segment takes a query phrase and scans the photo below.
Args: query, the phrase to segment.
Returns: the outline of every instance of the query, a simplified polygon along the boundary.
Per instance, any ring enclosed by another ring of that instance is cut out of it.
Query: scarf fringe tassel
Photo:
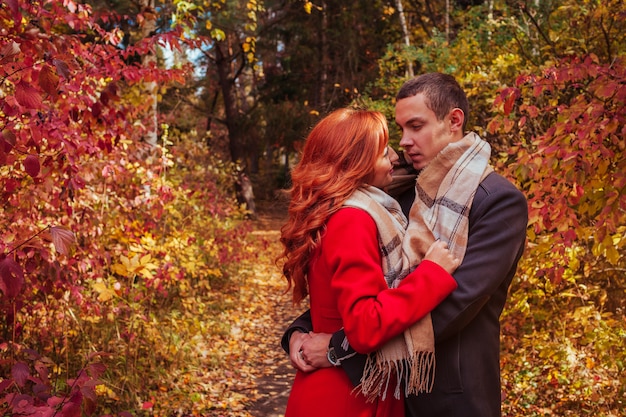
[[[395,361],[382,358],[378,351],[368,356],[361,382],[355,389],[364,395],[368,402],[374,402],[379,395],[385,401],[392,378],[395,378],[394,398],[400,399],[401,390],[403,385],[405,396],[431,392],[434,384],[435,368],[435,357],[434,352],[417,352],[409,358]]]

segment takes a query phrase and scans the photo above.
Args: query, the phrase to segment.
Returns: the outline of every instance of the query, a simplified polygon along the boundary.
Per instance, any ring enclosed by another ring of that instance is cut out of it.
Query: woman
[[[457,286],[450,274],[459,264],[442,242],[435,242],[418,267],[398,282],[404,268],[398,254],[401,250],[402,235],[407,223],[398,203],[381,190],[392,181],[392,164],[398,156],[388,147],[388,130],[386,120],[380,112],[340,108],[326,117],[308,135],[300,161],[292,172],[292,185],[288,220],[282,229],[281,239],[284,261],[283,272],[293,293],[294,303],[298,303],[308,295],[314,332],[332,333],[343,327],[351,346],[358,352],[370,353],[400,334],[430,311]],[[297,372],[287,406],[285,417],[329,416],[404,416],[403,398],[385,394],[369,400],[353,386],[346,374],[340,367],[328,367],[309,373]],[[397,389],[390,383],[388,391]]]

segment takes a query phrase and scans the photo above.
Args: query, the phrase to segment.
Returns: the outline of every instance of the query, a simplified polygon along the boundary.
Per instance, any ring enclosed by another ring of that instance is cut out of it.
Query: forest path
[[[263,362],[262,376],[256,378],[255,385],[257,399],[246,407],[246,411],[253,417],[283,417],[285,409],[295,372],[291,366],[287,356],[280,347],[280,339],[285,329],[301,311],[292,305],[290,294],[284,294],[286,284],[280,273],[279,269],[273,262],[281,248],[279,240],[280,230],[286,219],[286,203],[281,201],[259,201],[257,205],[257,219],[253,221],[253,235],[265,244],[264,256],[258,257],[263,264],[257,265],[257,279],[259,286],[253,290],[266,297],[267,301],[273,305],[266,320],[272,323],[269,331],[264,332],[264,340],[258,341],[267,345],[266,358]],[[265,275],[266,279],[259,279],[261,275]]]

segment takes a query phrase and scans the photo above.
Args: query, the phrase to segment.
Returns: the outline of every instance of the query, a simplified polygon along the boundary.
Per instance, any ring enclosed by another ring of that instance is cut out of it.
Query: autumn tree
[[[503,113],[491,122],[490,128],[512,138],[507,169],[529,198],[529,249],[520,266],[520,281],[513,287],[512,306],[511,323],[519,323],[529,332],[526,339],[510,326],[510,332],[520,338],[523,346],[531,344],[540,357],[552,363],[547,379],[550,389],[564,395],[573,395],[572,385],[583,389],[585,393],[575,407],[597,407],[608,410],[623,408],[618,399],[623,395],[624,355],[623,321],[626,261],[626,199],[626,171],[623,136],[626,132],[626,117],[623,104],[626,99],[626,63],[623,57],[604,64],[594,54],[582,58],[567,57],[538,74],[522,74],[514,87],[505,88],[495,103]],[[559,317],[556,322],[544,320],[549,317]],[[538,406],[549,406],[540,398]]]
[[[136,105],[132,93],[146,82],[184,84],[185,69],[166,70],[144,65],[137,58],[153,50],[159,41],[180,50],[180,32],[172,31],[124,46],[123,18],[116,14],[94,13],[89,5],[72,2],[10,0],[0,5],[0,231],[0,344],[1,360],[0,404],[3,414],[117,414],[136,406],[137,398],[149,398],[156,377],[150,371],[154,362],[164,367],[193,363],[181,353],[172,361],[171,325],[195,331],[196,304],[181,299],[206,300],[216,282],[226,285],[247,252],[242,249],[246,227],[232,198],[229,168],[197,146],[158,146],[158,158],[141,158],[146,150],[155,146],[141,140],[150,128],[141,122],[144,108]],[[203,332],[209,337],[214,333],[210,317]],[[167,144],[167,131],[161,136]]]
[[[532,352],[523,353],[519,363],[509,363],[506,367],[511,376],[507,383],[509,390],[535,383],[540,390],[565,399],[557,405],[540,395],[523,395],[522,404],[533,410],[548,410],[559,415],[572,410],[595,409],[601,415],[623,412],[624,378],[624,307],[626,256],[626,199],[626,170],[623,138],[626,131],[626,86],[625,47],[622,35],[624,7],[621,3],[585,3],[584,8],[567,1],[554,5],[519,3],[520,25],[514,33],[520,59],[530,67],[501,89],[494,102],[496,113],[488,129],[512,145],[503,156],[501,168],[522,188],[529,200],[528,250],[520,266],[520,279],[514,284],[505,326],[506,334],[519,343],[505,343],[506,350],[517,353],[532,345]]]

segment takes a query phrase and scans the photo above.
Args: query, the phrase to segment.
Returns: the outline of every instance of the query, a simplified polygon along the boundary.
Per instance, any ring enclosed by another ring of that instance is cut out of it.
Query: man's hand
[[[305,333],[298,331],[294,331],[291,336],[289,342],[289,354],[292,366],[297,369],[304,372],[310,372],[316,369],[307,363],[301,350],[303,343],[309,339],[311,333]]]
[[[310,338],[306,339],[300,348],[303,357],[307,363],[315,368],[323,368],[332,366],[328,360],[327,355],[329,345],[332,334],[310,332],[309,334]]]
[[[315,332],[305,333],[294,331],[290,338],[289,347],[291,364],[295,368],[303,372],[310,372],[318,368],[329,367],[331,366],[327,359],[327,353],[331,335],[323,333],[313,333]]]

